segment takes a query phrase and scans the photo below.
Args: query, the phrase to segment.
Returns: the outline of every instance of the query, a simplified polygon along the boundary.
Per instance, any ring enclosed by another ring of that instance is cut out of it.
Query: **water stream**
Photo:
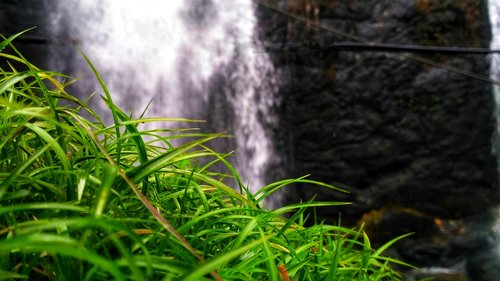
[[[278,158],[273,153],[271,133],[278,123],[271,110],[278,104],[277,91],[279,84],[279,75],[274,69],[266,53],[260,52],[259,42],[255,34],[256,22],[252,0],[191,1],[175,0],[153,0],[145,1],[123,0],[58,0],[52,16],[52,28],[55,37],[71,37],[79,42],[80,49],[87,54],[100,72],[108,86],[116,103],[138,116],[152,100],[146,116],[179,117],[208,120],[210,130],[226,131],[236,136],[234,147],[228,149],[236,149],[236,164],[244,181],[254,192],[264,185],[267,167]],[[97,90],[95,81],[81,58],[72,58],[75,62],[68,70],[73,76],[80,77],[80,91],[87,93]],[[62,69],[62,65],[54,65],[54,69]],[[59,60],[64,65],[68,62]]]
[[[489,0],[489,15],[491,24],[492,32],[492,40],[490,46],[493,49],[500,49],[500,2],[496,0]],[[494,147],[497,157],[497,163],[500,163],[500,97],[500,85],[495,85],[493,86],[495,101],[497,105],[495,114],[497,122],[496,133],[496,137],[494,141]],[[500,54],[493,54],[491,58],[491,78],[497,81],[500,81]],[[498,165],[498,171],[500,175],[500,165]]]
[[[493,49],[500,49],[500,2],[496,0],[489,0],[489,14],[492,31],[492,38],[490,47]],[[500,174],[500,85],[494,85],[493,89],[496,105],[496,109],[495,113],[496,119],[496,129],[494,143],[494,151],[497,156],[497,166],[499,176]],[[493,54],[491,57],[491,77],[493,80],[500,81],[500,54]],[[499,257],[500,255],[500,206],[496,211],[496,215],[497,219],[493,226],[493,231],[497,240],[497,246],[495,251]]]

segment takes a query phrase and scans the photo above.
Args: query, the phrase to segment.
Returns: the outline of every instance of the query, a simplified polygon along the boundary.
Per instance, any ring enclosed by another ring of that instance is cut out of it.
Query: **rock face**
[[[455,226],[451,230],[442,225],[451,225],[483,212],[500,201],[495,157],[492,152],[492,140],[495,122],[493,115],[494,105],[491,84],[473,77],[456,72],[473,73],[487,79],[489,64],[487,56],[467,54],[453,55],[431,52],[421,54],[340,50],[324,48],[334,43],[361,40],[371,42],[416,45],[476,47],[488,47],[491,37],[485,1],[382,0],[318,1],[273,1],[276,8],[296,13],[310,21],[309,25],[263,6],[258,6],[261,23],[261,40],[275,46],[272,50],[276,65],[287,73],[281,95],[283,102],[281,109],[282,129],[277,138],[277,148],[286,158],[286,174],[294,176],[309,174],[315,179],[342,186],[352,192],[347,196],[324,189],[296,186],[294,194],[290,194],[288,201],[306,200],[317,194],[317,200],[345,200],[353,202],[351,207],[317,210],[320,216],[330,222],[336,222],[341,211],[343,223],[365,222],[367,230],[383,229],[384,235],[374,231],[373,238],[382,242],[387,238],[407,232],[417,231],[417,235],[407,243],[423,242],[428,246],[414,262],[421,266],[430,261],[439,261],[450,246],[451,237],[441,239],[438,246],[432,239],[445,233],[466,236],[466,230]],[[464,252],[449,254],[460,257]]]
[[[46,35],[49,33],[47,22],[51,19],[45,17],[43,13],[46,9],[48,5],[47,0],[33,1],[2,0],[0,3],[0,34],[7,36],[32,28],[35,28],[29,32],[27,36],[25,35],[15,41],[15,46],[36,65],[47,63],[45,60],[48,53],[48,49],[47,45],[54,42],[47,41]]]

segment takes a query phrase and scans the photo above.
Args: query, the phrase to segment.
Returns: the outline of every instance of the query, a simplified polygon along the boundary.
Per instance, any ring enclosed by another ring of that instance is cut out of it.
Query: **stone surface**
[[[337,42],[353,42],[338,34],[343,33],[371,42],[420,45],[475,47],[489,47],[490,33],[485,1],[382,0],[336,1],[271,1],[281,9],[286,9],[291,2],[316,5],[318,17],[305,9],[296,12],[314,22],[318,22],[327,29],[318,30],[296,20],[292,23],[287,16],[259,6],[261,38],[264,42],[282,42],[283,49],[272,49],[275,64],[287,74],[281,93],[283,100],[281,111],[282,129],[277,135],[277,149],[287,158],[286,175],[293,176],[311,174],[311,178],[346,187],[351,193],[347,196],[327,190],[298,185],[287,201],[306,200],[316,195],[318,200],[346,200],[354,203],[349,207],[317,210],[328,222],[336,222],[340,211],[343,223],[363,222],[375,209],[379,217],[376,221],[369,221],[371,231],[383,229],[383,233],[373,231],[375,242],[380,243],[403,232],[415,232],[419,233],[398,248],[400,255],[408,257],[408,253],[415,254],[412,262],[421,265],[443,262],[451,264],[468,253],[466,249],[450,250],[453,239],[441,233],[435,220],[463,223],[466,218],[485,212],[499,201],[499,189],[495,158],[491,151],[494,126],[494,104],[491,86],[486,82],[420,61],[420,57],[438,64],[442,64],[488,77],[489,59],[482,55],[450,55],[435,53],[418,54],[323,50],[317,47]],[[433,239],[436,235],[447,241],[436,243]]]
[[[47,39],[49,32],[47,23],[50,19],[46,17],[41,13],[48,5],[47,0],[33,1],[2,0],[0,3],[0,34],[6,36],[10,36],[22,31],[33,28],[28,34],[30,36],[23,36],[14,42],[16,47],[36,65],[42,64],[46,64],[45,58],[48,53],[48,44],[42,40]],[[21,13],[18,11],[24,11]]]

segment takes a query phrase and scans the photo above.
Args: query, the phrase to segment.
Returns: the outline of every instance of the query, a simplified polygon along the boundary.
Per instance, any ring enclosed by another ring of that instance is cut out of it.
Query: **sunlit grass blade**
[[[88,212],[88,209],[82,206],[75,205],[71,202],[64,203],[50,202],[35,202],[37,203],[15,204],[17,205],[0,206],[0,215],[11,213],[19,211],[36,210],[61,210],[72,211],[82,213]]]
[[[348,191],[325,183],[306,179],[309,176],[305,176],[295,179],[287,179],[279,181],[274,182],[260,189],[255,193],[255,197],[257,198],[256,202],[260,203],[262,201],[266,198],[280,189],[293,184],[299,183],[322,187],[332,189],[341,192],[345,193],[349,193]]]
[[[9,45],[10,45],[13,40],[23,34],[30,31],[31,30],[35,28],[33,26],[32,28],[25,30],[22,31],[11,36],[7,38],[0,36],[5,39],[1,42],[0,43],[0,52],[1,52]]]
[[[282,207],[272,211],[273,212],[277,214],[284,214],[294,210],[297,209],[316,207],[323,207],[344,206],[349,205],[352,203],[344,202],[339,202],[333,201],[329,202],[313,201],[314,202],[300,203],[292,204],[285,206]]]
[[[13,76],[9,76],[9,79],[8,79],[0,84],[0,93],[4,93],[5,92],[10,88],[17,83],[24,80],[31,76],[31,73],[27,72],[20,72],[22,73],[18,73]]]
[[[154,159],[150,160],[142,165],[127,172],[127,176],[129,176],[133,182],[138,182],[143,179],[155,172],[159,171],[163,168],[170,166],[178,161],[176,157],[180,156],[184,153],[204,143],[213,139],[217,138],[217,134],[213,136],[209,136],[199,140],[195,140],[182,145],[172,150],[166,152],[162,155]]]
[[[107,164],[103,166],[103,177],[101,185],[99,194],[98,194],[96,206],[94,212],[94,216],[99,217],[103,215],[103,211],[110,196],[112,186],[117,175],[117,169],[113,166]]]
[[[261,258],[265,260],[267,267],[267,271],[269,278],[269,280],[274,281],[278,281],[278,275],[277,264],[275,260],[275,256],[272,251],[269,245],[269,242],[265,235],[264,231],[261,229],[259,229],[260,237],[261,235],[263,241],[261,243],[263,250],[263,254],[261,254]]]

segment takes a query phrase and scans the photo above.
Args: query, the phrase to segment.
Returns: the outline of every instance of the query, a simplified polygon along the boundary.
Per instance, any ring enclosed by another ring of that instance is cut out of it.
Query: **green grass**
[[[65,91],[69,78],[61,74],[40,69],[29,63],[10,43],[15,36],[1,42],[0,49],[9,48],[12,54],[0,53],[0,137],[0,280],[288,280],[402,280],[400,274],[392,269],[392,264],[401,262],[382,255],[387,248],[402,237],[393,240],[377,250],[372,248],[363,230],[319,223],[306,227],[306,209],[346,204],[337,202],[307,202],[282,207],[276,210],[267,210],[261,207],[263,200],[281,188],[296,182],[336,189],[332,186],[303,178],[280,181],[266,186],[256,194],[251,194],[241,182],[227,155],[219,154],[208,148],[205,143],[221,135],[203,134],[188,130],[140,130],[141,123],[173,121],[167,118],[133,118],[116,106],[98,73],[89,62],[105,94],[102,98],[112,114],[114,123],[106,126],[94,111]],[[232,174],[221,174],[213,171],[212,166],[222,162]],[[171,141],[180,138],[189,139],[183,145],[173,146]],[[227,181],[234,181],[239,188],[239,193],[227,185]]]

